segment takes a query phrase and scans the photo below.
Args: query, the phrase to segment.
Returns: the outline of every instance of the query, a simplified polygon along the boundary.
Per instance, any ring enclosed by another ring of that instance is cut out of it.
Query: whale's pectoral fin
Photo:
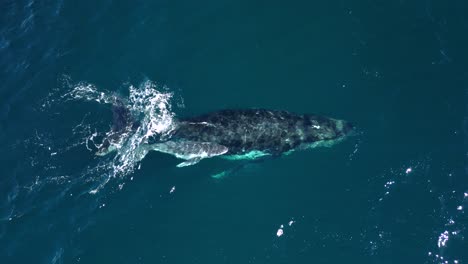
[[[199,162],[201,159],[215,157],[227,153],[228,149],[227,147],[215,143],[207,142],[185,141],[166,141],[168,142],[159,143],[151,145],[149,149],[173,155],[178,158],[187,160],[177,165],[177,167],[183,167],[193,165]]]
[[[199,162],[202,158],[198,157],[194,158],[193,158],[181,163],[177,165],[177,167],[181,167],[190,166],[195,164]]]
[[[225,146],[214,143],[208,142],[182,141],[169,141],[162,143],[154,144],[149,147],[153,150],[165,153],[174,155],[178,158],[189,160],[200,158],[208,158],[225,154],[229,150]]]

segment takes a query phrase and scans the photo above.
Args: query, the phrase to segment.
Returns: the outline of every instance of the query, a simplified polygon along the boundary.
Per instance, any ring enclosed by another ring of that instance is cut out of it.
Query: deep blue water
[[[463,1],[416,0],[412,1],[167,1],[27,1],[0,1],[0,263],[467,263],[468,153],[468,4]],[[144,115],[157,114],[150,120],[164,124],[160,106],[148,112],[151,99],[157,95],[168,96],[167,101],[158,99],[175,118],[229,108],[260,108],[281,109],[299,113],[315,113],[352,121],[360,133],[330,148],[318,148],[246,166],[225,178],[215,180],[212,176],[236,163],[215,157],[186,168],[175,168],[180,161],[168,155],[152,152],[142,160],[116,172],[122,161],[93,155],[94,145],[111,126],[112,116],[108,103],[92,101],[116,93],[125,96],[138,94],[132,106],[145,108]],[[284,235],[276,236],[281,227]]]

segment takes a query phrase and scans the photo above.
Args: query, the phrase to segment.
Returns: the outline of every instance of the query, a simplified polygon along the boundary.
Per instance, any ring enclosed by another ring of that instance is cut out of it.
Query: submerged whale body
[[[319,145],[329,145],[342,139],[354,129],[350,122],[316,115],[306,114],[300,115],[285,111],[261,109],[239,109],[237,110],[222,110],[202,115],[178,120],[167,141],[141,146],[146,149],[171,154],[186,161],[178,165],[178,167],[186,166],[195,164],[202,159],[217,156],[221,156],[229,158],[255,158],[260,156],[271,155],[276,156],[296,150]],[[106,154],[112,150],[108,148],[98,150],[99,154]],[[127,115],[122,115],[125,119],[117,122],[128,122]],[[136,125],[132,124],[124,127],[133,127]]]

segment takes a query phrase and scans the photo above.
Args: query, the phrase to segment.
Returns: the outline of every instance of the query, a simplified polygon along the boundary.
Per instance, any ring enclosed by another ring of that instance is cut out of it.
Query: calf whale
[[[259,109],[234,109],[230,110],[221,110],[202,115],[175,120],[175,125],[165,142],[145,143],[141,147],[148,151],[153,150],[173,155],[185,161],[176,166],[180,167],[192,165],[205,158],[219,156],[231,159],[254,159],[264,156],[277,156],[289,153],[295,150],[304,149],[321,145],[331,145],[345,138],[353,129],[353,125],[347,121],[310,114],[297,114],[286,111]],[[118,129],[126,133],[138,125],[134,122],[129,122],[128,114],[120,107],[114,109],[114,121],[118,124],[112,134],[112,138],[108,138],[98,151],[97,155],[105,155],[115,150],[114,143],[118,139],[115,135],[119,133]]]

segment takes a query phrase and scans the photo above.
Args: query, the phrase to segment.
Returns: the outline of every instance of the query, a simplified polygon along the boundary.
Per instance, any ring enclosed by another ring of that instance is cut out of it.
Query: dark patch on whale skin
[[[103,140],[102,144],[95,154],[100,155],[105,155],[108,151],[108,150],[111,145],[119,142],[122,136],[122,134],[127,133],[133,130],[137,129],[140,124],[139,122],[134,120],[130,111],[124,104],[124,102],[117,98],[115,98],[115,101],[112,107],[112,127],[110,132],[108,136]]]
[[[272,154],[279,154],[293,149],[304,143],[311,143],[319,141],[333,140],[343,137],[354,128],[347,122],[316,115],[307,114],[301,115],[296,114],[285,111],[280,111],[261,109],[240,109],[238,110],[223,110],[189,118],[181,119],[178,124],[172,135],[171,140],[185,140],[203,142],[211,142],[226,146],[229,150],[227,154],[240,154],[255,150],[263,151]]]

